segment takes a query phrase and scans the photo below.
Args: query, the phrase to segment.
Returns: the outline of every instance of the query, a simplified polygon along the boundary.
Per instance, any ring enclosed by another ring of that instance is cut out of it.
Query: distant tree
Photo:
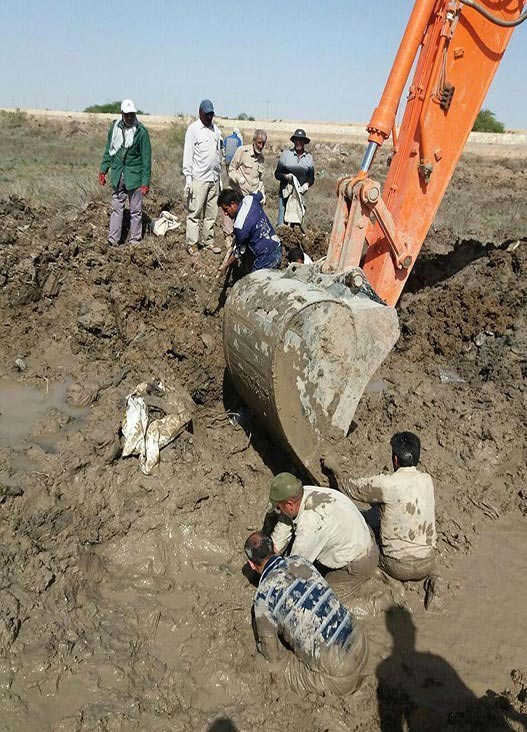
[[[239,113],[235,119],[243,121],[254,121],[255,117],[251,115],[249,115],[244,112],[240,113],[240,115]]]
[[[497,120],[494,113],[487,109],[482,109],[479,113],[472,129],[477,132],[485,132],[502,133],[506,130],[504,124]]]
[[[113,102],[108,102],[104,104],[100,105],[92,105],[83,110],[84,112],[91,113],[103,113],[120,114],[121,110],[121,101],[115,101]],[[142,110],[138,109],[136,114],[147,115],[149,114]]]

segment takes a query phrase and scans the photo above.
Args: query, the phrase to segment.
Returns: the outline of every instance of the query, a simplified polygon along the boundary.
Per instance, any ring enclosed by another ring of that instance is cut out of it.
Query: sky
[[[366,123],[377,105],[414,0],[324,0],[308,0],[232,3],[203,0],[141,2],[130,0],[115,3],[93,0],[83,3],[67,0],[0,1],[0,26],[3,32],[0,47],[0,107],[63,109],[82,111],[86,106],[132,97],[138,107],[153,114],[196,113],[201,98],[211,98],[219,116],[235,116],[242,112],[264,119],[321,120]],[[508,129],[527,129],[527,96],[525,88],[527,65],[527,22],[516,30],[484,103]]]

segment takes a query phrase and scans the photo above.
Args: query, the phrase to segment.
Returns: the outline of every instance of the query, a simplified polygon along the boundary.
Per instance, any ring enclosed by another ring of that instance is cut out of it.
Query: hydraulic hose
[[[462,4],[472,8],[494,24],[503,27],[515,27],[524,22],[527,18],[527,9],[524,10],[518,18],[508,21],[497,17],[491,13],[485,8],[473,0],[459,0]]]

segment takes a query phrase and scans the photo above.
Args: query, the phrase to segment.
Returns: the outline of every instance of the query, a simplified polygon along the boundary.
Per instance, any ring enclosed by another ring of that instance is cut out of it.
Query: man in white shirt
[[[188,210],[186,236],[187,252],[192,255],[196,252],[196,248],[207,248],[217,253],[221,253],[221,249],[214,246],[214,226],[218,210],[217,199],[219,191],[220,171],[222,156],[222,139],[220,131],[213,121],[215,108],[210,100],[206,99],[200,103],[198,120],[190,124],[186,131],[183,158],[183,173],[185,177],[185,196],[188,203]],[[200,244],[200,225],[202,221],[202,239]]]
[[[302,556],[316,565],[331,586],[345,582],[347,591],[354,591],[372,575],[378,563],[379,553],[372,533],[359,510],[349,498],[330,488],[302,485],[301,481],[290,473],[280,473],[271,481],[270,502],[280,515],[272,534],[273,541],[278,553],[283,553],[293,538],[291,554]]]
[[[381,514],[380,531],[381,554],[380,567],[391,576],[402,581],[422,580],[433,571],[436,559],[435,502],[432,478],[426,473],[419,471],[416,467],[420,457],[420,441],[417,435],[410,432],[402,432],[394,435],[391,440],[393,473],[376,475],[368,478],[354,479],[325,459],[323,465],[334,473],[340,490],[352,499],[379,505]]]

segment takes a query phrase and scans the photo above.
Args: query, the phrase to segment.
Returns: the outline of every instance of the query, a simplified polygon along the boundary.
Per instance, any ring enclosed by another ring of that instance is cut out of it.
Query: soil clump
[[[184,247],[184,227],[161,240],[148,235],[140,245],[107,246],[108,207],[95,201],[67,221],[57,221],[53,207],[36,207],[20,197],[0,198],[0,294],[1,378],[40,392],[43,405],[57,384],[63,391],[14,442],[0,444],[0,694],[4,729],[11,731],[82,732],[290,729],[374,732],[399,712],[401,694],[413,729],[427,729],[432,716],[447,730],[521,729],[526,717],[526,669],[506,665],[494,674],[495,690],[479,689],[441,716],[427,706],[409,705],[398,676],[389,666],[380,688],[377,666],[393,652],[381,607],[406,608],[419,637],[422,618],[437,616],[439,648],[450,632],[438,619],[464,586],[464,579],[451,576],[461,556],[477,551],[487,532],[511,515],[524,524],[526,512],[527,249],[523,240],[484,243],[451,237],[446,231],[432,232],[399,306],[402,336],[376,377],[379,386],[364,394],[348,437],[340,444],[341,457],[358,476],[389,469],[389,439],[396,430],[412,429],[423,442],[422,467],[435,479],[440,560],[437,582],[425,611],[425,589],[419,585],[387,587],[377,577],[364,598],[363,619],[372,641],[369,673],[357,694],[346,700],[299,697],[288,691],[257,656],[249,624],[253,589],[242,574],[242,547],[248,531],[261,528],[272,473],[288,467],[283,455],[229,392],[224,375],[221,313],[205,318],[203,312],[219,261],[210,251],[189,259]],[[161,462],[152,476],[143,476],[135,459],[120,460],[119,432],[126,397],[140,381],[178,379],[196,403],[192,428],[161,452]],[[314,259],[326,252],[327,231],[309,229],[301,244]],[[499,624],[489,629],[487,612],[481,618],[482,631],[505,645],[508,631]],[[150,196],[148,210],[157,215],[167,201]],[[298,243],[294,231],[283,238],[288,246]],[[172,208],[184,222],[182,205],[175,203]],[[435,684],[433,673],[418,682]]]

